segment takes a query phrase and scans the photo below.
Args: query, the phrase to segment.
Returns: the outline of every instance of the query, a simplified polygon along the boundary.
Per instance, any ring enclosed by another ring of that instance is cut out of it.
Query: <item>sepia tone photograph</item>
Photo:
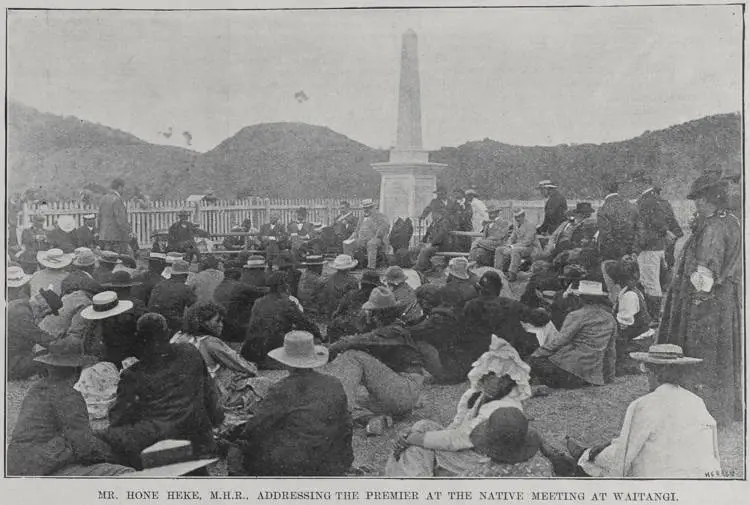
[[[113,479],[201,477],[569,479],[573,484],[594,479],[746,480],[746,396],[744,294],[744,4],[554,7],[439,7],[222,10],[6,9],[6,203],[4,476]]]

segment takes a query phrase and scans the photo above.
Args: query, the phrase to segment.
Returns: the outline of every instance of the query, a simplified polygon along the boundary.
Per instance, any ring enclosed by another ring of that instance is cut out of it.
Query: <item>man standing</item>
[[[558,187],[551,180],[544,180],[538,183],[538,187],[543,197],[547,199],[545,205],[545,216],[543,222],[537,229],[537,233],[546,235],[552,233],[561,224],[566,220],[568,208],[566,198],[558,191]]]
[[[520,208],[514,208],[513,213],[516,224],[506,245],[497,248],[495,252],[495,269],[502,270],[504,266],[505,258],[510,255],[510,265],[508,271],[508,280],[512,282],[516,280],[518,269],[523,258],[530,257],[533,251],[536,240],[536,230],[532,224],[526,219],[525,210]]]
[[[73,231],[73,239],[75,247],[85,247],[93,250],[98,245],[99,233],[95,225],[96,215],[92,213],[93,214],[87,214],[83,216],[83,225]]]
[[[479,199],[477,191],[473,188],[466,191],[465,194],[467,202],[471,205],[472,213],[472,231],[479,233],[483,231],[485,222],[490,219],[487,207],[484,202]]]
[[[121,195],[121,192],[125,185],[123,179],[115,178],[111,184],[111,191],[102,198],[99,210],[99,233],[102,249],[109,250],[122,254],[129,254],[129,242],[131,230],[128,220],[127,211]]]
[[[607,275],[605,267],[609,265],[607,261],[618,261],[624,256],[632,253],[634,246],[637,211],[637,207],[619,194],[619,187],[617,182],[611,181],[605,187],[607,194],[601,207],[597,213],[597,222],[599,231],[598,242],[599,253],[602,264],[602,272],[610,297],[617,296],[613,292],[614,284],[611,278]]]
[[[432,212],[434,221],[436,214],[441,214],[445,212],[449,204],[448,194],[446,189],[444,186],[438,185],[434,193],[436,196],[424,210],[420,216],[420,221],[425,220]]]
[[[359,220],[356,228],[348,240],[344,242],[344,254],[354,257],[363,249],[367,250],[368,268],[374,270],[377,266],[377,255],[379,248],[384,246],[390,228],[390,224],[386,216],[374,209],[376,205],[371,199],[365,199],[362,203],[364,215]]]
[[[660,282],[662,268],[666,267],[665,252],[668,243],[684,235],[674,215],[673,209],[667,200],[660,197],[661,188],[652,185],[642,193],[637,202],[638,213],[636,231],[635,250],[638,254],[637,260],[640,273],[640,282],[643,287],[648,311],[652,317],[658,319],[661,307],[662,287]]]

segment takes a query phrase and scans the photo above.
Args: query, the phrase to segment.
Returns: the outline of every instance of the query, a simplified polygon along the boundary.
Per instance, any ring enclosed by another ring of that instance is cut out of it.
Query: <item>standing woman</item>
[[[692,185],[688,198],[695,201],[698,216],[694,223],[692,233],[685,245],[675,271],[674,280],[667,296],[657,338],[659,343],[669,343],[681,346],[685,353],[703,360],[697,367],[687,386],[704,400],[711,414],[720,426],[742,418],[742,378],[741,306],[740,291],[742,284],[741,260],[742,232],[738,219],[727,210],[727,182],[703,174]]]

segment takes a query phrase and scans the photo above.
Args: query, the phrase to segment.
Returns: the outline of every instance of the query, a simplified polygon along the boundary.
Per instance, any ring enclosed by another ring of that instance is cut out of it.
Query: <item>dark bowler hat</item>
[[[538,452],[541,445],[541,438],[534,430],[530,430],[528,426],[528,420],[520,410],[514,407],[503,407],[495,410],[485,422],[481,423],[471,432],[470,437],[477,451],[488,456],[497,463],[513,464],[529,460]]]
[[[141,284],[140,282],[136,282],[132,280],[130,273],[124,270],[120,270],[113,273],[108,282],[102,284],[102,288],[124,288],[136,286]]]
[[[592,206],[590,202],[578,202],[576,206],[572,213],[576,215],[591,216],[595,211]]]
[[[697,199],[709,193],[719,193],[723,191],[726,192],[728,185],[728,181],[720,178],[713,174],[704,174],[697,178],[691,185],[690,190],[687,196],[688,199],[693,200]]]

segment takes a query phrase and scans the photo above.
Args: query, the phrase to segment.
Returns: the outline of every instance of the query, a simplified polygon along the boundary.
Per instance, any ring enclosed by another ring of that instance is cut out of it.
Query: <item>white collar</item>
[[[619,195],[619,193],[617,192],[613,193],[611,193],[607,195],[606,195],[604,199],[606,200],[611,197],[614,196]]]

